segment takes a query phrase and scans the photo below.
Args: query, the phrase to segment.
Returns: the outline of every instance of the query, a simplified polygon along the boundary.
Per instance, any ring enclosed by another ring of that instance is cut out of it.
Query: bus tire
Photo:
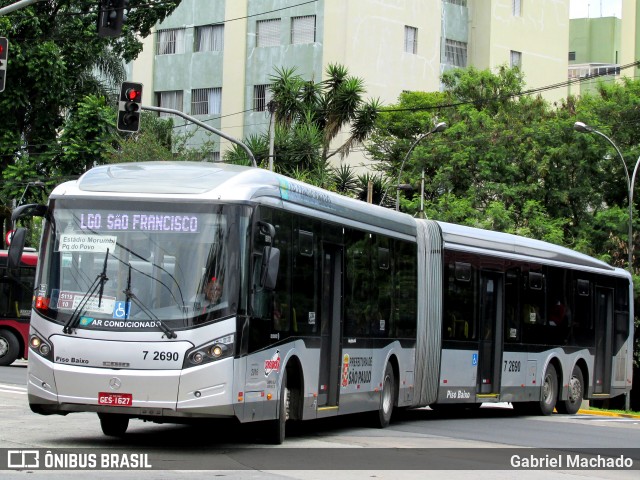
[[[549,364],[543,377],[541,395],[540,399],[537,406],[537,413],[544,415],[551,415],[555,408],[558,395],[558,380],[555,368],[552,364]]]
[[[125,435],[129,422],[129,416],[118,414],[98,413],[102,430],[104,435],[115,437],[122,437]]]
[[[16,336],[9,330],[2,329],[0,332],[0,366],[7,366],[13,363],[18,357],[20,349],[20,345]]]
[[[556,408],[559,413],[572,414],[576,414],[580,408],[583,400],[584,390],[584,383],[581,369],[577,366],[575,366],[571,375],[568,388],[568,398],[565,400],[561,400],[557,403]]]
[[[269,432],[269,443],[276,445],[280,445],[284,442],[286,434],[286,424],[289,414],[289,408],[290,404],[289,399],[289,391],[287,387],[287,371],[284,369],[282,376],[281,387],[280,392],[278,413],[276,419],[270,421]]]
[[[387,363],[385,370],[382,386],[380,402],[378,413],[378,419],[377,424],[379,428],[384,428],[388,426],[391,420],[392,415],[395,402],[395,377],[391,364]]]

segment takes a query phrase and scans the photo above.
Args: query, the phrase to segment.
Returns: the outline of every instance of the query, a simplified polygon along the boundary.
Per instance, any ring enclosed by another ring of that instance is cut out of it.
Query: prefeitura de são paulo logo
[[[273,356],[269,359],[265,360],[264,366],[265,376],[267,378],[272,371],[278,373],[280,369],[281,359],[279,354],[279,350],[276,350]]]

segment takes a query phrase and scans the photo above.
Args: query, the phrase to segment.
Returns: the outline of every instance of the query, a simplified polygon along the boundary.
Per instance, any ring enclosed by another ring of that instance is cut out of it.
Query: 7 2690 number
[[[143,360],[146,360],[150,353],[151,355],[148,359],[155,361],[178,361],[180,356],[178,352],[174,352],[154,351],[153,352],[147,351],[143,351]]]
[[[504,371],[507,372],[520,372],[521,368],[521,361],[506,361],[505,359],[504,364]]]

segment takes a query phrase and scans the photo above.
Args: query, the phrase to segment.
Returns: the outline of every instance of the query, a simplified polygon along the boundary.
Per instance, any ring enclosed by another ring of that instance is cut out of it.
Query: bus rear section
[[[0,366],[11,365],[15,360],[28,358],[28,335],[32,301],[35,272],[37,261],[37,252],[23,252],[19,267],[14,271],[10,271],[7,262],[8,251],[0,249]]]
[[[518,411],[548,415],[554,412],[576,413],[585,399],[605,399],[629,395],[632,383],[633,323],[633,303],[631,278],[627,272],[564,248],[528,239],[444,224],[444,301],[442,335],[443,344],[438,402],[433,407],[443,409],[468,408],[488,402],[510,402]]]

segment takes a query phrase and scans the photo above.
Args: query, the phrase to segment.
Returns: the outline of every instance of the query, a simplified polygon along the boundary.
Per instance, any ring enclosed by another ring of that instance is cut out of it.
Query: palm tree
[[[364,101],[363,96],[365,92],[363,79],[349,75],[346,67],[331,63],[326,70],[326,79],[319,83],[304,79],[295,72],[295,68],[276,69],[276,75],[271,77],[271,87],[274,117],[277,125],[288,127],[296,125],[313,123],[321,133],[322,139],[320,160],[324,163],[337,153],[342,158],[350,153],[354,147],[365,140],[372,131],[380,104],[379,100]],[[330,146],[343,129],[350,125],[350,134],[345,142],[332,153],[330,153]]]
[[[332,181],[337,192],[349,196],[355,196],[358,190],[358,180],[352,167],[348,165],[341,165],[338,167],[333,169],[331,174],[332,176]]]

